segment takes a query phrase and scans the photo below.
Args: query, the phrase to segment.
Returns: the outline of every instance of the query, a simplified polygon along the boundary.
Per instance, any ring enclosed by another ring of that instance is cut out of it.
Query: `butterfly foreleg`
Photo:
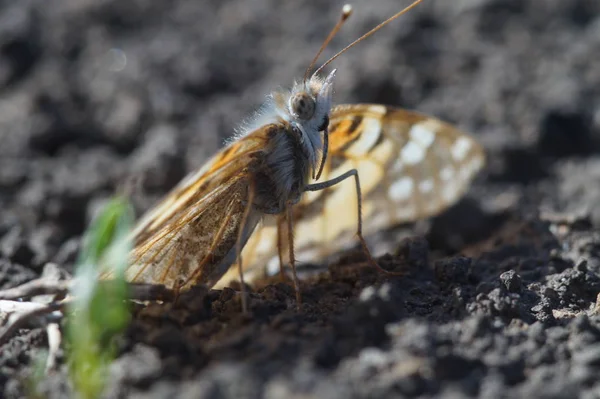
[[[326,189],[340,183],[348,178],[353,177],[355,182],[357,198],[357,213],[358,217],[357,224],[357,234],[362,248],[367,258],[368,263],[387,274],[395,274],[388,271],[379,266],[377,262],[372,257],[362,233],[362,195],[359,176],[357,169],[352,169],[337,177],[327,181],[318,183],[310,184],[305,187],[305,191],[318,191]]]

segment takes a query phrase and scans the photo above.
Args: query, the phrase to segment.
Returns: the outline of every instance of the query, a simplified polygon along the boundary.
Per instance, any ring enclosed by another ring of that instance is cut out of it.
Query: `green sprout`
[[[79,397],[86,399],[96,398],[100,396],[106,384],[109,366],[116,356],[117,349],[113,338],[127,326],[130,316],[127,300],[128,296],[128,287],[124,277],[131,245],[127,237],[134,220],[132,208],[125,198],[115,198],[108,203],[94,220],[84,236],[81,251],[76,267],[76,282],[71,293],[73,300],[69,307],[66,324],[66,337],[68,344],[68,358],[69,372],[72,384]],[[104,267],[110,267],[115,279],[100,282],[98,275]]]

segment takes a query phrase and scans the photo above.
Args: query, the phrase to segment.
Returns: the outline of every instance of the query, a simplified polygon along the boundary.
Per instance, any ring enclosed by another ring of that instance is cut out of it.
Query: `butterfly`
[[[331,105],[335,70],[323,78],[319,74],[325,66],[342,53],[421,1],[417,0],[413,4],[356,40],[309,75],[319,55],[351,12],[345,7],[340,20],[323,44],[301,82],[295,83],[291,89],[272,92],[252,120],[244,126],[232,140],[200,169],[184,178],[161,202],[142,217],[132,232],[133,250],[125,276],[128,281],[165,285],[172,288],[185,289],[201,283],[211,288],[237,271],[243,280],[243,271],[263,266],[274,257],[291,265],[298,303],[300,295],[295,266],[295,250],[304,252],[314,250],[319,256],[334,249],[348,235],[355,232],[370,262],[376,266],[362,235],[404,222],[412,221],[438,214],[458,200],[486,161],[484,151],[476,141],[456,128],[435,118],[409,111],[377,104]]]
[[[367,235],[398,225],[438,215],[458,201],[468,189],[471,182],[485,164],[485,152],[480,144],[456,127],[428,115],[378,104],[337,105],[331,110],[329,128],[329,155],[323,169],[322,180],[329,181],[351,169],[357,169],[361,184],[362,201],[361,216],[357,210],[357,197],[354,185],[349,181],[323,190],[306,193],[293,210],[294,248],[304,261],[318,262],[335,252],[348,247],[357,229],[357,221],[362,215],[362,233]],[[290,243],[285,233],[286,215],[263,219],[246,244],[242,256],[249,270],[259,274],[268,264],[281,266],[290,262],[286,257]],[[217,284],[221,288],[239,276],[233,267]],[[253,264],[263,268],[252,268]]]

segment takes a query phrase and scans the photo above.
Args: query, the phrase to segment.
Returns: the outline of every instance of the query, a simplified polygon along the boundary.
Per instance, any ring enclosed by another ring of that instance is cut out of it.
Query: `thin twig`
[[[12,314],[13,313],[20,313],[42,308],[46,306],[46,304],[34,302],[27,301],[27,302],[16,301],[4,300],[0,300],[0,313]]]
[[[24,299],[39,295],[66,295],[74,281],[70,280],[57,281],[46,277],[42,277],[23,284],[19,286],[12,288],[0,291],[0,300],[5,299],[5,300]]]
[[[48,304],[42,304],[28,303],[30,308],[28,310],[12,314],[7,324],[0,332],[0,345],[4,344],[9,337],[24,324],[31,319],[39,316],[51,313],[62,308],[67,301],[61,301]]]
[[[53,370],[56,368],[58,354],[60,349],[60,345],[62,340],[62,336],[60,330],[59,323],[49,323],[46,329],[47,330],[48,344],[48,356],[46,362],[46,372]]]
[[[66,303],[70,302],[73,298],[64,299],[58,302],[42,303],[29,301],[23,302],[15,300],[35,296],[52,294],[65,296],[75,280],[61,281],[52,280],[47,278],[40,278],[11,289],[0,291],[0,313],[10,313],[7,324],[0,332],[0,345],[4,343],[12,334],[28,321],[33,318],[60,310]],[[129,296],[130,300],[147,301],[172,301],[176,296],[174,291],[162,285],[131,283],[129,287]],[[48,330],[50,350],[52,356],[52,347],[55,337],[51,336],[50,325]],[[60,346],[60,335],[56,344]],[[16,299],[7,301],[5,298]],[[99,283],[109,283],[109,281]]]
[[[65,296],[69,291],[72,285],[76,283],[75,279],[63,281],[57,281],[46,278],[39,278],[16,287],[4,290],[0,290],[0,300],[7,300],[26,299],[40,295],[56,295]],[[130,299],[139,300],[169,300],[174,298],[174,291],[162,285],[138,283],[132,283],[129,285],[130,295]],[[28,302],[19,302],[23,304]],[[19,311],[17,309],[12,311]]]

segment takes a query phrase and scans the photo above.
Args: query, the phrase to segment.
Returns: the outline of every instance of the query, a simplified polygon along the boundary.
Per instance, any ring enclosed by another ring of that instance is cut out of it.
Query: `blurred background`
[[[201,165],[276,86],[290,86],[302,74],[340,13],[343,1],[247,1],[53,0],[0,1],[0,239],[6,255],[25,263],[41,264],[55,257],[65,242],[81,233],[97,201],[112,194],[133,176],[137,177],[136,205],[144,210],[189,171]],[[491,155],[485,191],[510,192],[502,206],[514,205],[526,194],[523,185],[544,189],[540,184],[551,174],[554,178],[552,208],[573,200],[573,206],[585,208],[600,190],[588,178],[598,179],[600,135],[600,2],[593,0],[455,0],[429,0],[337,59],[336,103],[373,102],[406,107],[435,115],[471,132],[485,144]],[[360,1],[353,2],[354,14],[323,55],[322,60],[410,2],[392,0]],[[597,192],[592,199],[579,189]],[[595,220],[600,220],[600,211],[594,210]]]
[[[341,12],[343,1],[217,0],[0,0],[0,288],[33,278],[49,260],[68,267],[76,255],[80,236],[99,204],[134,181],[133,198],[139,212],[146,209],[190,171],[203,164],[275,87],[289,86],[301,76]],[[488,292],[501,286],[496,274],[514,267],[529,267],[530,288],[554,272],[600,273],[600,175],[600,0],[428,0],[336,60],[335,104],[369,102],[405,107],[434,115],[468,131],[486,146],[490,163],[462,204],[433,222],[427,236],[430,247],[453,254],[467,243],[493,235],[501,220],[541,219],[584,221],[578,225],[580,247],[560,240],[561,257],[573,260],[586,253],[588,269],[554,268],[547,247],[527,246],[496,253],[481,270]],[[540,358],[571,359],[558,343],[537,351],[547,336],[531,332],[531,345],[523,349],[503,335],[493,354],[483,368],[479,352],[468,358],[441,356],[427,360],[439,366],[435,374],[421,376],[405,389],[421,389],[427,377],[435,390],[439,381],[458,379],[446,370],[486,370],[491,392],[503,391],[498,372],[509,382],[525,380],[524,363]],[[595,299],[590,274],[565,289],[526,291],[521,309],[509,294],[496,296],[508,313],[506,325],[516,328],[508,336],[519,336],[521,323],[554,320],[550,304],[531,317],[533,291],[554,292],[545,303],[581,309]],[[410,3],[406,0],[355,0],[354,13],[323,55],[321,61]],[[492,344],[470,345],[473,336],[459,338],[464,325],[433,327],[406,318],[408,324],[396,345],[420,353],[434,354],[451,337],[469,348],[489,348]],[[457,315],[483,314],[490,318],[470,324],[473,330],[502,334],[491,321],[500,311],[482,299],[479,280],[470,277],[468,288],[457,288]],[[385,311],[374,333],[361,309],[340,328],[341,346],[331,355],[332,338],[323,344],[316,361],[333,365],[346,355],[347,334],[358,326],[359,347],[370,345],[370,334],[385,334]],[[195,365],[188,377],[209,363],[202,351],[195,359],[177,331],[165,332],[166,362],[156,367],[164,373],[180,373],[169,367],[171,352]],[[448,297],[443,284],[439,296],[420,298],[406,309],[411,315],[452,314],[443,305]],[[361,365],[380,360],[381,352],[368,352],[356,369],[342,368],[337,381],[352,382],[352,369],[361,375],[354,384],[372,380]],[[529,386],[534,394],[552,379],[560,390],[566,377],[575,387],[580,381],[557,368]],[[212,373],[232,390],[237,374],[231,368]],[[308,327],[307,339],[293,348],[315,348],[313,336],[330,336]],[[519,360],[502,367],[507,348],[518,349]],[[464,385],[485,397],[485,385],[469,381]],[[460,260],[447,265],[451,273],[471,267]],[[237,352],[235,328],[233,350],[223,344],[225,357]],[[18,357],[7,352],[1,364],[13,364]],[[260,375],[266,382],[275,366],[260,361],[269,371]],[[424,290],[433,279],[428,275],[417,285]],[[257,344],[259,359],[272,353]],[[584,287],[582,296],[571,295],[571,287]],[[590,325],[580,322],[571,331],[582,331]],[[259,385],[251,372],[246,382]],[[555,281],[572,281],[558,273]],[[334,383],[329,391],[342,395]],[[410,358],[400,351],[400,362]],[[521,373],[511,381],[513,369]],[[400,285],[396,292],[410,292]]]

